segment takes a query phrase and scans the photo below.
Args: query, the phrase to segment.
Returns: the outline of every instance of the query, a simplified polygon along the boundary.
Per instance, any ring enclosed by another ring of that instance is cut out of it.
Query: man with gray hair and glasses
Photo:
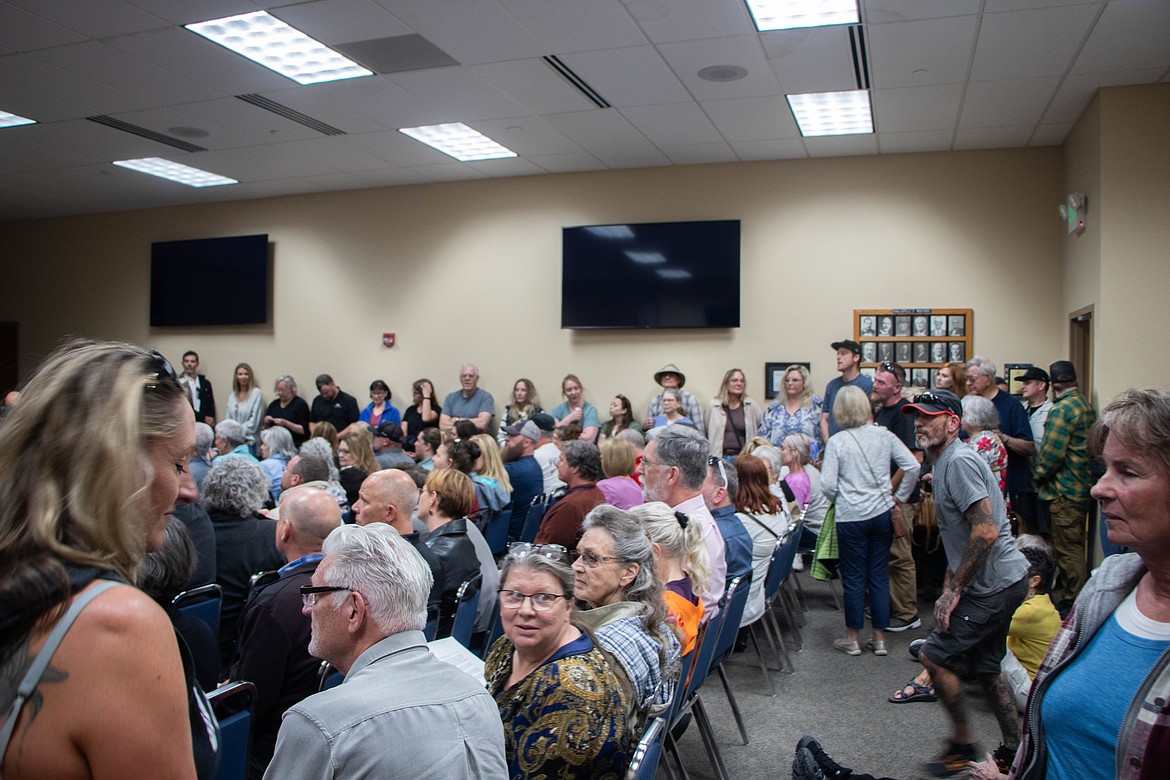
[[[302,586],[303,612],[311,619],[310,653],[329,662],[346,676],[340,685],[312,696],[285,712],[274,755],[264,778],[405,778],[428,777],[460,778],[507,777],[502,723],[494,701],[481,682],[431,655],[422,632],[432,580],[430,569],[415,549],[384,522],[363,526],[347,525],[335,529],[324,542],[322,559],[307,586]]]
[[[711,572],[708,592],[702,596],[704,607],[704,621],[717,613],[717,605],[725,590],[727,573],[726,550],[724,540],[714,519],[704,500],[702,489],[708,474],[708,459],[710,447],[704,435],[693,429],[679,424],[660,428],[645,448],[638,470],[646,501],[661,501],[700,525],[710,558]]]

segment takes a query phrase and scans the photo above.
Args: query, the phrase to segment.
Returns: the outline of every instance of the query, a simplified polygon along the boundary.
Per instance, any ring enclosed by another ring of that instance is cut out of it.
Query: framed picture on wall
[[[935,387],[936,382],[939,371],[936,367],[929,370],[927,389]]]
[[[879,342],[878,345],[878,355],[877,353],[878,362],[894,362],[894,342]]]
[[[876,335],[876,319],[874,315],[863,315],[859,318],[860,320],[859,325],[860,335],[864,337],[871,337]]]
[[[928,315],[916,315],[913,317],[912,328],[912,335],[915,337],[923,337],[928,336]]]
[[[912,385],[924,389],[929,387],[929,370],[924,368],[916,368],[912,370]]]
[[[862,354],[862,363],[871,363],[876,362],[877,352],[877,342],[861,342]]]
[[[943,363],[948,362],[947,354],[947,342],[933,342],[931,346],[931,362],[938,363]]]
[[[908,315],[900,315],[895,317],[895,335],[899,337],[907,337],[911,335],[911,317]]]
[[[948,362],[957,362],[962,363],[966,361],[966,356],[963,342],[955,341],[948,343]]]
[[[931,315],[930,320],[930,336],[945,337],[947,334],[947,315]]]
[[[964,315],[948,315],[948,331],[947,335],[953,337],[962,337],[966,335],[966,323]]]
[[[913,357],[912,362],[919,363],[925,363],[930,362],[929,348],[930,344],[927,342],[913,342]]]
[[[786,369],[792,365],[800,365],[809,370],[812,365],[807,361],[789,361],[787,362],[766,362],[764,371],[765,381],[765,396],[768,400],[783,395],[783,379]]]
[[[894,319],[892,315],[885,315],[878,317],[878,337],[892,337],[894,334]]]
[[[902,363],[907,363],[911,362],[912,352],[912,346],[910,342],[897,342],[895,348],[895,357],[897,362]]]

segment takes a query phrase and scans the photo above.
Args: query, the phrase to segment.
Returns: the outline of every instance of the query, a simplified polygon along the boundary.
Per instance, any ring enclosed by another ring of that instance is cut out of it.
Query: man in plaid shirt
[[[1096,412],[1079,390],[1075,368],[1071,362],[1062,360],[1051,364],[1049,372],[1055,396],[1054,404],[1045,423],[1045,431],[1034,473],[1041,513],[1047,515],[1057,566],[1057,577],[1053,600],[1058,606],[1071,604],[1086,581],[1086,510],[1093,481],[1087,448],[1087,434],[1096,419]]]

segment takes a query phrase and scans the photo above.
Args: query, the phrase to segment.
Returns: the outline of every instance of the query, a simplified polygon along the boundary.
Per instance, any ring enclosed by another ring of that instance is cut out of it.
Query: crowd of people
[[[839,375],[817,396],[805,366],[787,366],[766,409],[748,396],[744,371],[729,369],[708,405],[684,389],[684,372],[671,363],[653,376],[661,389],[639,420],[625,395],[613,398],[604,423],[576,374],[561,381],[562,402],[545,412],[531,380],[518,379],[500,417],[473,364],[461,367],[458,388],[440,401],[429,378],[412,382],[412,404],[399,413],[387,382],[374,380],[364,409],[326,373],[316,377],[317,396],[307,403],[290,375],[278,377],[268,406],[248,363],[237,365],[223,419],[195,352],[184,354],[178,373],[162,355],[125,344],[80,341],[59,349],[31,377],[0,424],[0,649],[5,678],[0,766],[5,777],[121,777],[148,764],[167,777],[213,777],[219,736],[205,694],[226,680],[256,684],[250,777],[322,776],[621,777],[644,724],[669,708],[688,655],[734,577],[752,578],[741,627],[760,618],[768,563],[779,539],[799,527],[802,550],[836,565],[843,584],[845,635],[832,646],[850,656],[886,655],[886,633],[921,628],[910,539],[929,511],[936,519],[947,563],[930,635],[915,648],[924,668],[890,702],[943,701],[952,726],[945,750],[926,766],[934,774],[1090,777],[1089,766],[1133,767],[1132,777],[1164,776],[1170,629],[1165,560],[1170,527],[1170,395],[1132,390],[1097,415],[1078,390],[1075,368],[1065,360],[1024,375],[1024,404],[995,385],[995,366],[982,357],[938,371],[938,387],[911,392],[895,362],[863,373],[856,341],[834,342]],[[450,635],[461,596],[481,591],[471,642],[483,645],[486,684],[432,657],[425,640]],[[962,677],[970,674],[987,691],[1003,743],[981,764],[963,709]],[[223,588],[218,637],[171,607],[176,592],[210,581]],[[1091,487],[1111,542],[1134,553],[1111,556],[1088,584],[1086,522]],[[804,740],[793,764],[798,777],[845,776],[814,740]],[[505,552],[494,552],[483,534],[491,518],[511,509]],[[539,496],[552,499],[531,542],[520,537]],[[343,684],[317,694],[321,659],[345,676]],[[411,744],[388,773],[385,743]],[[1087,719],[1078,704],[1090,687],[1101,704]],[[1106,469],[1094,488],[1090,467],[1095,454]],[[68,432],[71,457],[53,457]],[[486,645],[497,613],[503,636]],[[66,409],[55,402],[64,387],[75,401]],[[1105,699],[1096,680],[1111,680]]]

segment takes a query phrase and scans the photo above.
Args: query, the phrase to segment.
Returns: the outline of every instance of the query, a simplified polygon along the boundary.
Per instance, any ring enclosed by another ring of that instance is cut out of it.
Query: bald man
[[[341,524],[340,507],[332,496],[316,488],[304,487],[288,495],[281,505],[281,515],[275,530],[276,546],[287,562],[276,581],[251,593],[240,619],[239,657],[231,670],[230,679],[250,681],[256,685],[256,698],[253,706],[252,769],[259,777],[272,758],[283,712],[317,691],[320,661],[307,653],[311,630],[310,619],[302,613],[301,585],[308,585],[322,557],[322,543],[332,530]]]
[[[434,585],[428,599],[428,621],[437,618],[441,594],[442,576],[442,562],[422,541],[412,525],[412,517],[418,495],[418,488],[413,478],[403,470],[391,468],[371,473],[361,484],[358,500],[351,508],[355,523],[359,525],[381,522],[391,526],[416,549],[427,563],[434,577]]]

